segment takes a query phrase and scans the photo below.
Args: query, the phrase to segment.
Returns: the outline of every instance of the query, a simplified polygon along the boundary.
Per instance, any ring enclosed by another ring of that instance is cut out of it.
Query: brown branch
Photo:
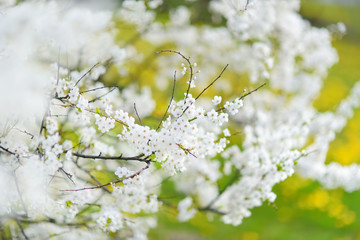
[[[251,91],[245,94],[239,98],[240,100],[244,98],[249,95],[258,90],[267,84],[265,83],[263,83],[263,84]]]
[[[12,155],[17,155],[17,154],[11,151],[7,148],[0,146],[0,150],[1,149],[6,152]]]

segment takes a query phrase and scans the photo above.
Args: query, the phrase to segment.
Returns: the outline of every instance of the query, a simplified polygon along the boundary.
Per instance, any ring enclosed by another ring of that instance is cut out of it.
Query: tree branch
[[[133,161],[147,162],[152,161],[146,158],[147,157],[143,158],[145,154],[141,154],[133,157],[123,157],[122,154],[119,156],[102,156],[101,153],[98,155],[89,155],[78,153],[72,153],[73,155],[74,156],[82,158],[94,159],[111,160],[116,160]]]
[[[196,100],[210,87],[220,78],[226,69],[229,65],[228,63],[223,69],[219,75],[205,88],[202,91],[195,99]],[[188,105],[183,111],[181,115],[180,116],[180,117],[186,112],[189,107]],[[184,103],[185,105],[185,102]]]
[[[237,99],[241,100],[248,96],[249,95],[253,93],[261,88],[267,84],[265,83],[263,83],[263,84],[259,86],[253,90],[247,93],[246,93]],[[225,107],[222,107],[216,110],[218,112],[225,110]]]
[[[147,165],[135,173],[131,175],[121,179],[114,182],[110,182],[105,184],[92,187],[87,187],[79,189],[59,190],[62,191],[78,191],[94,189],[103,188],[103,187],[119,183],[124,181],[124,180],[133,178],[139,175],[144,171],[150,167],[151,161],[152,160],[147,160],[146,164]]]
[[[97,63],[90,68],[87,72],[80,77],[80,79],[78,79],[74,86],[74,87],[77,86],[78,83],[88,74],[99,64],[99,62]]]
[[[207,87],[202,90],[202,92],[194,99],[196,100],[210,87],[220,78],[229,65],[228,63],[223,69],[216,79],[213,80]]]
[[[29,239],[25,232],[21,223],[18,219],[15,219],[16,222],[22,234],[26,240],[28,240]]]

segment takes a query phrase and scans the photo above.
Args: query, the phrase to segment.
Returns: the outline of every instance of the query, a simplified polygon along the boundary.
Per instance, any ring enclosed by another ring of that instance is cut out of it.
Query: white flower
[[[225,137],[230,137],[231,136],[230,132],[228,128],[227,128],[223,130],[223,133]]]
[[[74,87],[70,90],[69,95],[69,100],[70,102],[75,104],[77,102],[79,94],[79,89],[78,87]]]
[[[220,104],[222,100],[222,97],[220,96],[215,96],[213,100],[212,101],[213,104],[216,105]]]
[[[99,130],[103,133],[107,132],[111,129],[115,127],[115,120],[111,118],[103,117],[98,116],[100,115],[95,115],[96,120],[95,122],[97,125]]]
[[[134,173],[127,168],[125,167],[118,167],[115,173],[115,176],[116,174],[119,178],[123,178],[129,176],[133,174]]]
[[[119,210],[115,207],[111,206],[103,206],[96,221],[100,227],[101,228],[105,231],[115,232],[119,229],[123,227],[123,217]]]
[[[87,100],[81,95],[80,94],[77,105],[75,105],[83,111],[88,107],[88,100]]]
[[[186,197],[186,198],[179,202],[177,207],[179,212],[178,216],[178,220],[182,222],[186,221],[190,219],[196,214],[197,210],[191,207],[193,203],[193,202],[191,197]]]
[[[58,129],[58,125],[57,121],[53,118],[49,117],[47,117],[45,121],[46,129],[50,135],[53,135]]]

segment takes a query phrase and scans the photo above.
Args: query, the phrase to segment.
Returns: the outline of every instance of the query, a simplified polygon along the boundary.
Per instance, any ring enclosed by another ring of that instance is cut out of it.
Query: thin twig
[[[20,201],[22,205],[26,215],[28,215],[28,212],[25,204],[22,197],[18,183],[16,176],[15,171],[13,173],[14,180],[18,194],[19,194]]]
[[[39,135],[41,135],[44,128],[45,119],[47,115],[46,113],[43,118],[41,123]]]
[[[58,169],[58,172],[61,172],[66,175],[66,176],[75,186],[75,183],[72,178],[72,175],[71,174],[67,172],[62,168],[62,167]]]
[[[244,98],[249,95],[258,90],[267,84],[265,83],[263,83],[263,84],[251,91],[245,94],[239,98],[240,100]]]
[[[184,56],[181,52],[173,50],[161,50],[154,53],[175,53],[179,55],[184,59],[186,60],[189,66],[190,70],[190,75],[189,79],[188,86],[185,97],[184,102],[185,105],[190,89],[193,78],[193,68],[191,63],[190,58]]]
[[[240,100],[244,99],[246,97],[254,92],[258,90],[267,84],[265,83],[263,83],[263,84],[251,91],[245,94],[238,98]],[[216,110],[217,112],[225,110],[225,107],[223,107],[221,108]]]
[[[9,150],[9,149],[2,146],[0,146],[0,150],[1,149],[6,152],[12,155],[17,155],[17,154]]]
[[[121,179],[114,182],[110,182],[105,184],[92,187],[88,187],[79,189],[61,190],[59,191],[80,191],[85,190],[96,189],[111,185],[119,183],[124,181],[125,180],[133,178],[137,176],[150,167],[151,161],[149,160],[147,160],[147,162],[146,166],[141,169],[135,173],[127,177]]]
[[[34,137],[34,135],[30,133],[25,130],[22,130],[18,128],[14,127],[14,129],[15,129],[30,136],[31,136],[31,139],[35,138]]]
[[[189,149],[185,148],[179,144],[176,144],[177,146],[181,148],[184,152],[189,154],[196,158],[198,157],[192,153]]]
[[[94,102],[107,95],[116,89],[118,87],[115,87],[111,89],[106,93],[96,98],[89,101],[89,103],[90,103]]]
[[[69,115],[67,114],[50,114],[49,117],[66,117]]]
[[[220,78],[229,65],[228,63],[223,69],[219,75],[205,88],[202,91],[195,99],[196,100],[210,87]],[[192,105],[188,106],[184,109],[182,113],[179,117],[181,117],[187,110],[187,109]],[[185,103],[184,104],[185,106]]]
[[[81,140],[80,142],[75,145],[72,147],[68,149],[64,150],[64,153],[66,153],[71,150],[74,149],[82,144]],[[73,153],[72,152],[72,154],[73,154]]]
[[[141,119],[137,111],[136,107],[136,103],[134,101],[134,110],[138,119],[139,119],[140,124],[143,126]]]
[[[203,211],[204,213],[204,211],[208,212],[212,212],[220,215],[225,215],[226,213],[221,211],[217,209],[211,208],[198,208],[199,211]]]
[[[17,219],[15,219],[16,222],[22,234],[26,240],[29,240],[28,236],[26,235],[22,225],[20,221]]]
[[[194,99],[196,100],[210,87],[220,78],[229,65],[228,63],[223,69],[216,79],[213,80],[207,87],[202,90],[202,92]]]
[[[96,88],[93,89],[85,90],[79,93],[80,94],[94,91],[106,88],[117,88],[117,86],[105,86]]]
[[[146,158],[142,158],[144,157],[144,154],[142,154],[132,157],[123,157],[122,154],[119,156],[102,156],[101,153],[98,155],[88,155],[77,153],[72,153],[73,155],[74,156],[82,158],[94,159],[111,160],[116,160],[133,161],[147,162],[150,161]]]
[[[81,78],[77,80],[77,81],[74,86],[74,87],[77,86],[78,83],[88,74],[99,64],[99,62],[97,63],[90,68],[85,74],[83,74]]]
[[[98,181],[98,179],[90,173],[91,172],[87,170],[80,166],[77,162],[73,161],[79,169],[83,171],[88,174],[91,178],[92,179],[99,185],[101,185],[100,181]],[[110,191],[105,187],[102,188],[102,189],[107,192],[110,193]]]
[[[174,97],[174,94],[176,82],[176,70],[174,74],[173,86],[171,98],[167,108],[158,126],[156,130],[157,130],[161,127],[162,123],[163,122],[170,107]]]

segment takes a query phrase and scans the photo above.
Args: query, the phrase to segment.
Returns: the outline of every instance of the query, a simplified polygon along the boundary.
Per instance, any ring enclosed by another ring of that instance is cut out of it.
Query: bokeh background
[[[262,239],[269,240],[274,239],[341,240],[360,239],[360,191],[347,193],[341,189],[328,190],[312,180],[304,179],[296,174],[275,187],[275,192],[278,196],[274,205],[264,205],[253,210],[250,218],[245,219],[241,225],[236,227],[225,225],[215,217],[213,222],[207,221],[205,215],[199,213],[188,223],[179,223],[176,219],[176,211],[172,208],[165,205],[159,214],[158,227],[152,230],[149,235],[150,239],[229,239],[258,240]],[[342,99],[346,97],[354,83],[360,79],[360,1],[356,0],[350,1],[324,1],[302,0],[301,14],[315,26],[320,27],[327,27],[338,22],[343,22],[347,28],[347,33],[344,37],[334,40],[333,45],[339,54],[339,62],[330,69],[328,76],[325,80],[323,89],[313,105],[320,111],[333,111]],[[360,110],[357,110],[345,129],[340,133],[332,143],[328,155],[327,162],[336,161],[348,166],[352,163],[360,163]],[[196,17],[198,22],[206,21],[207,16],[201,12],[202,6],[208,1],[197,1],[194,11],[198,13]],[[169,194],[167,202],[182,198],[175,193],[171,194],[172,189],[171,183],[163,185]],[[164,3],[176,5],[176,1],[165,1]]]

